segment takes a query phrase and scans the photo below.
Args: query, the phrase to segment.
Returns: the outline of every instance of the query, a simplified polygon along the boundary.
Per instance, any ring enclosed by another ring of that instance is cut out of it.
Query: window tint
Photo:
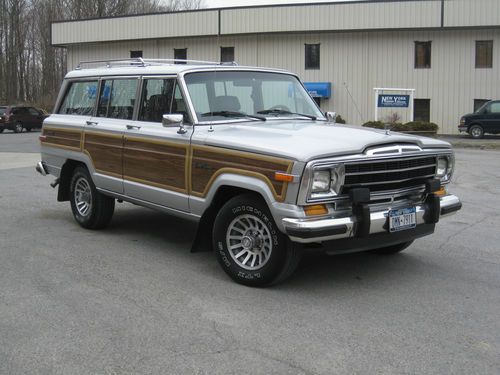
[[[91,116],[92,115],[95,103],[97,90],[97,80],[93,81],[88,81],[72,82],[60,107],[58,113],[64,114]]]
[[[136,92],[138,79],[134,78],[135,79],[124,79],[106,80],[102,81],[101,91],[97,116],[120,119],[132,119],[134,105],[135,103]]]
[[[476,41],[476,47],[475,68],[492,68],[493,62],[493,41],[489,40],[490,41]]]
[[[187,60],[187,48],[183,48],[185,49],[174,49],[174,59],[177,60]],[[186,62],[184,61],[174,61],[175,64],[186,64]]]
[[[34,108],[30,108],[32,107],[28,108],[28,110],[30,114],[30,115],[35,116],[41,115],[40,114],[40,112]]]
[[[430,41],[423,42],[415,41],[415,68],[431,68],[431,48],[432,42]]]
[[[429,122],[430,120],[430,99],[415,99],[414,102],[414,121],[420,121]]]
[[[474,112],[476,112],[485,104],[491,100],[487,99],[474,99]]]
[[[320,44],[305,44],[305,69],[320,69]]]
[[[139,114],[138,119],[142,121],[157,122],[161,122],[163,114],[171,113],[172,100],[174,89],[175,79],[172,78],[168,79],[145,79],[143,83],[140,111]]]
[[[221,57],[220,61],[223,62],[231,62],[235,61],[235,51],[234,47],[221,47]]]
[[[496,113],[494,114],[500,113],[500,102],[493,102],[495,103],[491,103],[490,108],[490,113]]]

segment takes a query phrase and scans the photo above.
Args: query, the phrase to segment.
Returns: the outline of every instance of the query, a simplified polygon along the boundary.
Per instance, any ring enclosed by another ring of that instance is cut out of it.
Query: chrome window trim
[[[422,157],[447,155],[453,157],[453,150],[449,148],[437,149],[423,149],[422,151],[388,155],[377,155],[369,156],[365,154],[360,154],[343,156],[309,161],[305,166],[303,175],[300,184],[299,194],[297,200],[298,205],[304,205],[316,203],[325,203],[334,202],[342,199],[346,199],[346,195],[342,195],[326,198],[309,198],[310,187],[312,182],[312,171],[317,168],[322,169],[341,163],[367,163],[379,161],[390,160],[398,161],[410,158],[418,158]],[[387,191],[371,193],[375,196],[380,197],[385,196],[389,197],[393,195]],[[409,192],[419,190],[418,189],[407,189]],[[391,192],[397,192],[401,190],[396,189]],[[447,184],[449,180],[442,183]]]

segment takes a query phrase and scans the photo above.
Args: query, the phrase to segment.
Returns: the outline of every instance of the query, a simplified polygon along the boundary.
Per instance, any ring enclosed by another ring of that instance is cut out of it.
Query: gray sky
[[[284,4],[297,3],[320,2],[333,2],[337,0],[314,0],[310,1],[304,0],[205,0],[205,4],[207,8],[213,8],[239,6],[263,5],[268,4]],[[347,1],[343,0],[341,1]]]

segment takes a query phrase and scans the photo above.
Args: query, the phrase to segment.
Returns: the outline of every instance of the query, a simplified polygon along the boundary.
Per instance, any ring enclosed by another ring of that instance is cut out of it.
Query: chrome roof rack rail
[[[97,60],[87,61],[83,61],[79,62],[75,69],[78,70],[84,69],[84,65],[101,64],[103,63],[106,68],[111,68],[114,66],[136,66],[140,67],[149,66],[155,66],[179,64],[206,65],[222,65],[237,66],[237,62],[218,62],[198,60],[172,59],[145,59],[138,57],[140,58],[118,59]]]

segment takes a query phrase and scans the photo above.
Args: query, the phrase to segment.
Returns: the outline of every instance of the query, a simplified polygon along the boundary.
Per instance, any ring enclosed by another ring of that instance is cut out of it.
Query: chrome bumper
[[[357,216],[339,217],[341,218],[329,217],[316,219],[312,218],[286,218],[282,219],[282,223],[290,239],[295,242],[304,243],[321,242],[352,237],[356,236],[356,227],[361,223]],[[436,215],[429,212],[433,208],[426,204],[421,204],[416,206],[416,225],[425,224],[429,224],[429,217],[445,217],[453,214],[460,210],[462,205],[458,197],[450,195],[439,198],[439,214]],[[381,233],[388,233],[387,226],[387,219],[389,210],[369,212],[369,235]]]
[[[42,176],[46,176],[48,174],[48,170],[47,172],[44,162],[40,161],[41,162],[38,162],[35,168],[37,172],[41,174]]]

